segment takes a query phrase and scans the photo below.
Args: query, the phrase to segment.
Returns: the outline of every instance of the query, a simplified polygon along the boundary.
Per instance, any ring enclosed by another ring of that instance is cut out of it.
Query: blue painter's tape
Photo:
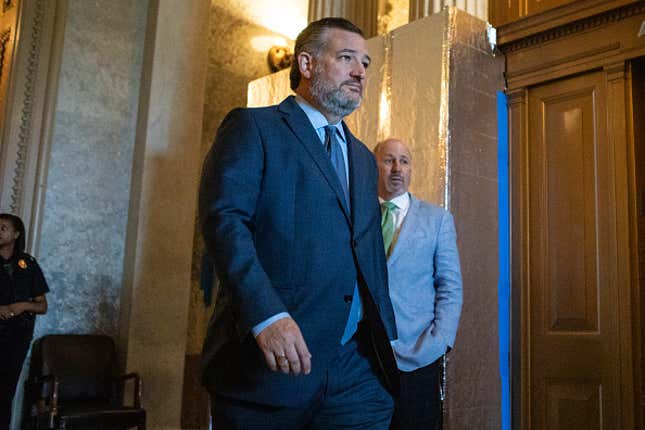
[[[508,136],[508,117],[506,95],[502,92],[497,92],[498,138],[498,176],[499,244],[499,273],[498,296],[499,334],[499,349],[501,385],[501,406],[502,430],[511,430],[510,366],[510,253],[509,196],[509,159]]]

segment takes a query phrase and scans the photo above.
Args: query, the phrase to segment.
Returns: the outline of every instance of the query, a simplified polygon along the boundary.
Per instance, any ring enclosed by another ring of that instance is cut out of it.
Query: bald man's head
[[[406,145],[402,140],[394,138],[388,138],[377,145],[374,149],[375,154],[379,171],[378,192],[380,197],[385,200],[389,200],[407,192],[410,184],[412,171],[411,166],[411,155]]]

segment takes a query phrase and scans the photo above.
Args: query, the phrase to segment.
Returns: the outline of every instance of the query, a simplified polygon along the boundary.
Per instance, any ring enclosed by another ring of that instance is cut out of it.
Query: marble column
[[[464,11],[485,21],[488,21],[488,0],[410,0],[409,13],[410,13],[409,18],[410,22],[440,11],[446,6],[454,6]]]
[[[370,38],[377,35],[377,29],[379,6],[379,0],[347,0],[347,18],[359,26],[363,31],[366,38]]]
[[[310,0],[309,5],[309,22],[315,21],[324,17],[334,16],[341,17],[348,19],[360,27],[363,31],[366,38],[374,37],[377,33],[377,26],[379,6],[379,0]]]
[[[151,0],[146,37],[138,116],[124,268],[124,279],[121,294],[120,337],[127,370],[141,373],[144,385],[144,405],[148,413],[148,429],[180,429],[184,360],[187,343],[187,328],[198,177],[201,165],[200,154],[204,100],[210,1],[198,0],[179,3],[173,0]]]
[[[346,0],[309,0],[309,6],[308,21],[310,22],[315,21],[324,17],[334,16],[345,17],[346,13]]]

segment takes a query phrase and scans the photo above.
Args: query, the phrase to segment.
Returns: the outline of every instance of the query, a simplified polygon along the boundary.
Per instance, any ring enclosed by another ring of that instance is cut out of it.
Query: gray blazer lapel
[[[388,258],[388,266],[393,265],[398,258],[408,249],[410,249],[415,241],[427,236],[425,224],[420,217],[421,207],[420,201],[410,194],[410,206],[402,225],[396,242]]]
[[[343,191],[337,175],[321,143],[319,138],[304,112],[297,105],[293,96],[290,96],[279,105],[278,109],[283,115],[284,120],[315,163],[336,195],[348,221],[351,222],[350,213],[349,209],[346,204]]]

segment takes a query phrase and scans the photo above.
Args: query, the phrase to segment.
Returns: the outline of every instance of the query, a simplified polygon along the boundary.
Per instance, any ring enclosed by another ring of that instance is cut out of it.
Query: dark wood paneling
[[[525,292],[528,298],[526,313],[530,316],[527,342],[529,358],[528,378],[532,387],[529,406],[531,428],[552,430],[620,428],[620,409],[619,405],[620,381],[618,323],[618,303],[615,275],[615,233],[609,226],[615,201],[609,185],[612,156],[609,150],[606,126],[606,90],[602,73],[594,73],[536,87],[529,91],[528,116],[529,120],[528,195],[528,281]]]
[[[582,72],[645,54],[645,37],[635,37],[645,16],[645,1],[636,5],[625,7],[605,15],[598,16],[529,38],[502,46],[507,62],[507,81],[510,88],[532,85]]]
[[[513,293],[511,299],[512,331],[511,361],[512,428],[519,429],[527,428],[528,412],[530,410],[531,386],[528,379],[529,359],[526,341],[529,337],[529,315],[525,311],[528,307],[528,300],[523,287],[528,284],[528,242],[525,238],[528,230],[528,192],[528,171],[527,100],[528,96],[525,88],[507,92],[508,108],[509,162],[510,190],[511,245],[512,249],[511,262],[511,284]]]
[[[547,429],[578,429],[592,430],[601,429],[599,412],[602,407],[602,391],[599,384],[573,380],[561,380],[557,381],[550,381],[547,385]]]
[[[544,158],[545,176],[540,178],[544,194],[544,218],[546,257],[545,307],[548,311],[546,331],[551,334],[559,332],[598,332],[597,292],[598,288],[597,267],[595,259],[597,247],[596,238],[595,184],[596,170],[594,164],[594,130],[584,125],[594,121],[594,87],[575,92],[569,92],[537,102],[539,106],[532,106],[543,114],[537,116],[542,122],[534,132],[541,133],[543,138],[542,148],[536,148],[536,159]]]
[[[575,2],[576,0],[527,0],[527,6],[525,12],[527,16],[539,13]]]
[[[518,44],[524,47],[533,45],[537,43],[547,42],[563,36],[568,36],[578,31],[588,31],[592,26],[589,22],[601,17],[601,22],[606,22],[617,19],[625,18],[625,8],[642,6],[643,0],[577,0],[575,1],[562,1],[563,5],[555,8],[549,8],[542,12],[526,16],[526,13],[520,13],[520,18],[512,21],[495,23],[497,27],[497,44],[505,51],[509,44]],[[491,20],[493,20],[495,8],[493,3],[491,9]],[[607,12],[618,11],[618,15],[613,16]]]
[[[645,360],[641,353],[645,338],[641,327],[645,319],[645,297],[640,291],[645,255],[645,142],[644,59],[627,66],[631,60],[645,55],[645,37],[636,36],[645,16],[644,0],[578,0],[498,27],[498,46],[505,55],[509,113],[513,334],[512,374],[513,426],[522,429],[642,429],[645,412]]]
[[[635,161],[636,203],[637,245],[638,260],[637,281],[641,291],[645,283],[645,122],[642,118],[645,118],[645,58],[632,62],[632,90],[634,137]],[[645,386],[645,354],[642,354],[640,363],[641,391],[639,392],[640,400],[641,417],[645,416],[645,398],[641,388]],[[645,308],[645,294],[641,293],[640,297],[641,311],[640,317],[641,323],[640,339],[641,345],[645,345]]]
[[[524,0],[491,0],[489,3],[489,19],[493,26],[500,26],[517,20],[523,15],[522,11],[524,8]]]

